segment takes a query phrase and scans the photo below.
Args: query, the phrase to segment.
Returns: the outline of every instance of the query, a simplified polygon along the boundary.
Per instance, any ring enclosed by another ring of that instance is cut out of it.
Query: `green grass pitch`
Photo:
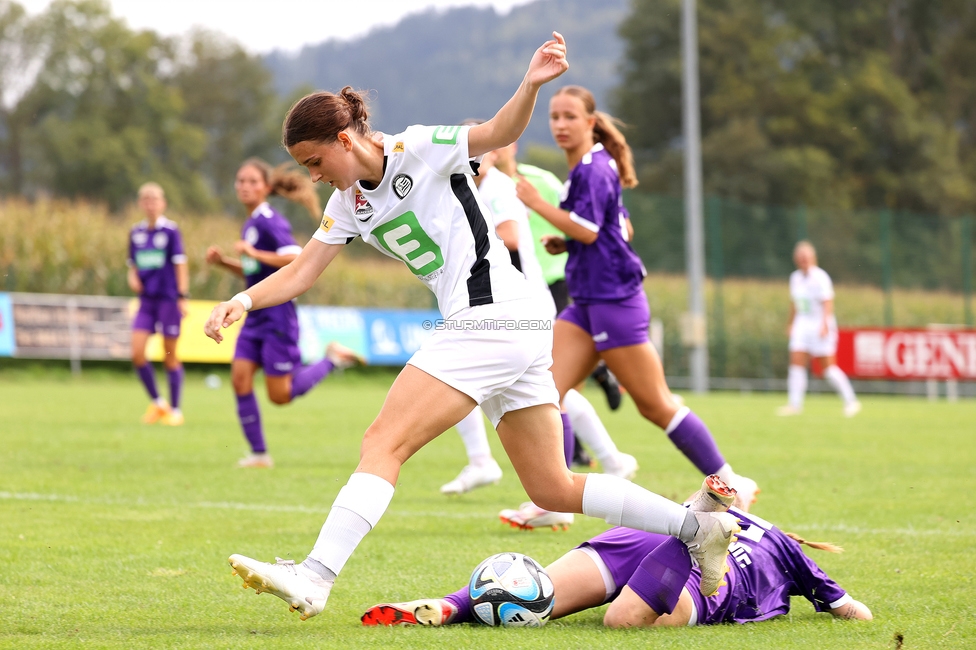
[[[546,564],[607,526],[580,516],[568,532],[518,532],[500,524],[496,512],[524,501],[524,495],[493,434],[492,443],[506,473],[500,485],[447,499],[437,489],[465,464],[460,439],[449,431],[405,465],[391,507],[344,569],[324,614],[303,623],[277,598],[243,590],[225,562],[229,553],[302,559],[314,541],[333,499],[357,463],[360,435],[379,409],[393,375],[378,373],[331,377],[305,398],[286,408],[271,407],[261,394],[265,427],[277,467],[272,470],[239,470],[233,466],[244,450],[228,382],[219,390],[205,388],[202,375],[189,373],[185,390],[186,427],[174,429],[138,424],[146,400],[134,375],[95,370],[76,380],[57,373],[17,369],[0,372],[0,648],[146,647],[269,648],[594,648],[895,648],[900,634],[905,648],[976,647],[976,519],[971,511],[976,485],[976,402],[930,403],[917,399],[867,396],[861,416],[844,420],[836,397],[812,396],[803,417],[780,419],[772,414],[784,396],[719,393],[686,399],[710,426],[735,469],[758,480],[763,491],[753,511],[784,529],[846,547],[841,556],[809,551],[843,587],[874,610],[874,623],[837,622],[795,598],[790,616],[759,624],[678,629],[613,631],[601,628],[603,608],[576,615],[534,631],[460,626],[438,629],[362,628],[358,616],[372,603],[442,595],[463,585],[474,565],[490,554],[515,549]],[[642,421],[628,400],[619,412],[608,413],[601,393],[588,391],[621,449],[636,455],[641,465],[638,482],[669,497],[684,498],[702,479],[657,429]]]

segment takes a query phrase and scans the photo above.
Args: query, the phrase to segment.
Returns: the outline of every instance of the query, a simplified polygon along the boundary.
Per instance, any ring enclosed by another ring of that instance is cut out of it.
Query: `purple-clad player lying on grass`
[[[869,608],[853,598],[801,551],[801,544],[833,552],[842,550],[829,544],[806,541],[759,518],[732,508],[728,511],[740,519],[739,540],[730,546],[729,569],[717,594],[706,598],[699,592],[700,571],[693,564],[684,543],[667,536],[618,527],[609,530],[576,547],[546,568],[555,589],[553,619],[610,603],[603,622],[609,627],[689,626],[760,621],[788,613],[791,596],[804,596],[818,612],[826,612],[843,619],[872,620]],[[443,598],[377,605],[371,608],[362,616],[363,625],[447,625],[474,621],[466,587]],[[691,510],[711,511],[728,509],[736,493],[713,474],[689,501]]]

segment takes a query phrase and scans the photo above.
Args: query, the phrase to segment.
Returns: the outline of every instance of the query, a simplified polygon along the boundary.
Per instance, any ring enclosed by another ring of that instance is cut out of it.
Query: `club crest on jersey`
[[[168,242],[168,235],[164,232],[157,232],[153,237],[153,246],[158,249],[162,249],[165,248]]]
[[[138,231],[133,234],[133,242],[138,246],[143,246],[147,243],[148,239],[148,235],[146,232]]]
[[[355,198],[355,216],[362,222],[367,222],[373,215],[373,207],[359,189],[356,189]]]
[[[397,197],[402,200],[409,193],[412,188],[413,182],[411,177],[405,174],[397,174],[392,181],[392,188]]]

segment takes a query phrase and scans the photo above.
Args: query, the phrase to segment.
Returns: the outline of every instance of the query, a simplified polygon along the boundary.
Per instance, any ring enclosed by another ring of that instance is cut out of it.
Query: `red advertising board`
[[[840,329],[836,359],[839,367],[852,377],[868,379],[951,379],[976,380],[976,330],[921,329]]]

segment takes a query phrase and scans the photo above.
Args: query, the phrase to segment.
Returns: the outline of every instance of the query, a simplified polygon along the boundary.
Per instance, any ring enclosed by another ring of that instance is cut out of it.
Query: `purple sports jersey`
[[[302,249],[295,241],[292,235],[290,223],[267,203],[262,203],[253,212],[242,228],[241,237],[258,250],[274,252],[279,255],[299,254]],[[242,329],[242,335],[251,336],[274,333],[295,343],[298,339],[298,322],[295,303],[290,301],[283,304],[250,312]],[[262,263],[244,254],[241,259],[243,274],[248,288],[274,273],[278,269]]]
[[[566,281],[570,295],[576,303],[610,302],[630,297],[641,291],[645,270],[641,261],[628,244],[627,224],[628,214],[622,203],[622,192],[615,161],[601,144],[596,144],[571,171],[559,208],[570,212],[570,219],[598,235],[593,244],[585,244],[571,239],[567,239],[568,260],[566,266]]]
[[[144,289],[139,297],[152,299],[175,300],[179,297],[179,293],[175,269],[175,264],[185,264],[187,260],[179,230],[174,222],[160,215],[152,228],[145,220],[135,225],[130,232],[130,239],[128,264],[135,268]]]
[[[817,611],[826,611],[847,601],[846,592],[803,553],[799,544],[771,524],[757,517],[730,508],[731,513],[740,519],[742,530],[738,535],[738,542],[730,546],[729,571],[725,579],[728,584],[719,588],[717,595],[706,598],[699,593],[700,569],[693,568],[685,585],[695,602],[698,624],[741,623],[764,620],[789,612],[791,596],[803,596],[812,603]],[[597,552],[611,574],[617,590],[610,599],[615,598],[648,553],[670,538],[662,535],[618,527],[605,532],[582,544]],[[691,562],[686,555],[682,561]]]

